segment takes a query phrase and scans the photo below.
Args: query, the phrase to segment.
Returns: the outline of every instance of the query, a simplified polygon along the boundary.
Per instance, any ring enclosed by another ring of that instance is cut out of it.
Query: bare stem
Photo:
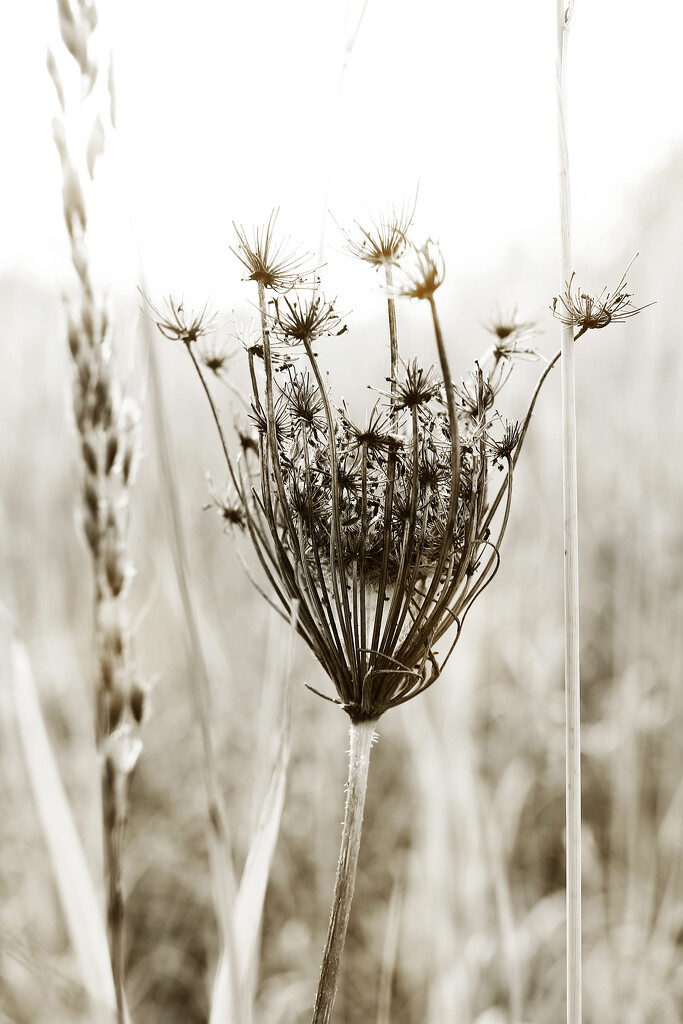
[[[119,771],[110,759],[106,757],[102,770],[102,796],[105,867],[107,883],[107,929],[116,1000],[116,1024],[129,1024],[125,999],[125,924],[122,876],[122,850],[127,814],[127,777]]]
[[[561,331],[562,371],[562,430],[563,464],[565,634],[566,771],[566,884],[567,906],[567,1024],[580,1024],[582,1016],[581,947],[581,810],[579,592],[575,371],[574,359],[575,341],[572,325],[563,324]],[[572,4],[565,6],[565,0],[557,0],[557,96],[561,246],[560,253],[560,286],[563,290],[571,277],[570,196],[566,106],[566,57]]]
[[[312,1024],[329,1024],[336,994],[341,961],[353,897],[367,787],[370,753],[374,735],[375,721],[365,721],[351,723],[350,731],[349,767],[346,802],[341,844],[330,920],[313,1015]]]
[[[390,380],[392,411],[392,422],[395,430],[398,420],[398,414],[394,407],[397,386],[398,356],[398,343],[395,299],[391,293],[393,285],[393,271],[390,263],[385,263],[385,280],[388,293],[389,292],[387,300],[391,358],[390,369]]]

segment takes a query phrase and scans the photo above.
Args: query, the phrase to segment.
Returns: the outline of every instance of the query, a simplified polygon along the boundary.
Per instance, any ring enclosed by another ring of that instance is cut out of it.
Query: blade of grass
[[[210,685],[198,627],[190,576],[188,558],[175,482],[176,476],[170,444],[168,422],[163,402],[162,388],[150,321],[143,317],[143,330],[148,356],[148,373],[150,404],[154,420],[154,429],[164,502],[169,514],[168,521],[170,547],[184,614],[184,633],[190,690],[201,735],[202,767],[208,806],[209,830],[209,853],[216,911],[222,946],[221,960],[225,958],[230,982],[223,1007],[223,1020],[241,1024],[244,1020],[234,929],[234,905],[236,888],[228,821],[218,777],[211,724]]]
[[[245,989],[255,977],[258,960],[258,941],[261,925],[264,901],[274,852],[279,832],[285,792],[290,750],[291,714],[291,671],[296,630],[296,612],[293,612],[291,624],[283,624],[279,616],[273,615],[271,634],[272,650],[268,651],[267,662],[281,664],[281,708],[278,746],[270,771],[270,780],[262,805],[257,827],[251,845],[235,902],[234,915],[234,927],[240,983]],[[226,994],[230,983],[230,975],[225,957],[221,957],[214,985],[210,1024],[221,1024],[225,1019]],[[280,658],[274,657],[279,650]]]
[[[116,1003],[106,930],[100,904],[49,741],[28,656],[24,646],[16,638],[11,643],[11,668],[12,686],[19,734],[29,777],[41,825],[48,849],[69,936],[80,967],[84,987],[95,1005],[114,1014]]]
[[[387,914],[379,987],[377,1024],[391,1024],[391,1001],[392,987],[396,964],[403,897],[403,885],[401,877],[397,876],[394,883]]]

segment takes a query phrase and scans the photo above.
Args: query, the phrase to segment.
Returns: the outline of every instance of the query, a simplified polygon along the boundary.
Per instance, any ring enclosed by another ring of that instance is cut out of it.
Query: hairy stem
[[[566,770],[566,888],[567,910],[567,1024],[580,1024],[582,1016],[581,945],[581,807],[579,607],[578,526],[574,333],[571,324],[563,324],[561,331],[562,371],[562,432],[563,466],[565,635]],[[566,61],[571,5],[565,7],[565,0],[557,0],[557,99],[561,246],[560,251],[560,285],[563,290],[571,279],[570,197],[566,105]]]
[[[330,920],[313,1015],[312,1024],[329,1024],[336,994],[341,961],[353,897],[367,787],[370,753],[374,735],[374,721],[352,722],[350,729],[349,767],[346,802],[341,844]]]

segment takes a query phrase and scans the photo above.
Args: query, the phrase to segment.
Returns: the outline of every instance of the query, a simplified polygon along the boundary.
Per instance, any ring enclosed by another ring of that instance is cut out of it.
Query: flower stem
[[[564,537],[566,757],[566,887],[567,911],[567,1024],[580,1024],[582,1016],[581,943],[581,810],[579,604],[578,529],[575,376],[574,356],[575,340],[572,324],[563,324],[561,332],[562,372],[562,422]],[[560,215],[561,240],[560,261],[561,288],[565,288],[571,277],[570,197],[566,105],[566,61],[571,5],[565,6],[565,0],[557,0],[557,93]]]
[[[339,973],[354,890],[368,778],[370,752],[374,736],[375,721],[364,720],[351,723],[347,794],[341,844],[330,920],[313,1015],[312,1024],[329,1024],[337,989]]]

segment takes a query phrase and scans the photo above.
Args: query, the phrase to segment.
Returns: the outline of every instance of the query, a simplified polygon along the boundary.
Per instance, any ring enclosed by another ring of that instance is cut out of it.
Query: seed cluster
[[[169,299],[165,314],[151,307],[161,332],[183,342],[205,387],[223,443],[229,478],[225,491],[213,491],[211,503],[227,526],[246,530],[272,591],[263,595],[289,617],[295,607],[297,627],[337,690],[335,699],[354,720],[374,719],[426,689],[439,676],[454,647],[469,608],[495,574],[510,508],[513,469],[526,426],[501,420],[494,405],[518,352],[530,358],[529,326],[513,319],[491,330],[496,343],[461,384],[454,386],[434,298],[445,277],[445,264],[437,244],[430,240],[418,250],[408,239],[409,218],[404,211],[362,230],[358,238],[346,234],[348,251],[385,275],[392,360],[389,385],[360,424],[335,404],[313,348],[324,336],[340,337],[348,330],[332,303],[319,290],[319,278],[307,279],[300,259],[274,240],[274,216],[250,238],[239,228],[236,253],[258,290],[261,332],[244,344],[252,383],[250,422],[255,438],[240,430],[241,454],[233,459],[204,373],[198,339],[213,328],[210,316],[178,315],[179,306]],[[426,301],[431,313],[439,360],[435,367],[399,358],[395,300],[401,296]],[[491,466],[504,471],[495,475],[496,492],[490,493]],[[436,647],[450,630],[452,638],[444,651]]]

